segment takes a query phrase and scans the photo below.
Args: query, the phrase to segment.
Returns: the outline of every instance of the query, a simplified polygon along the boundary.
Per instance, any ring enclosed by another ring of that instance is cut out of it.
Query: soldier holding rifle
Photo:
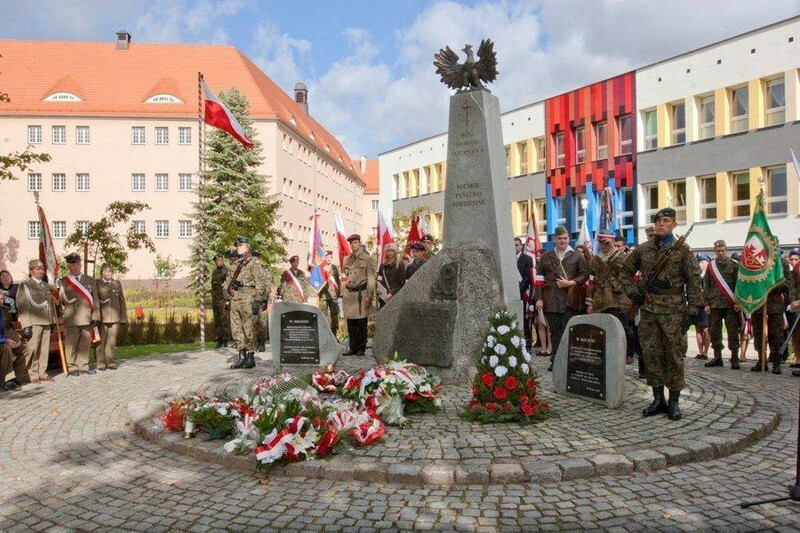
[[[238,258],[235,269],[230,272],[225,284],[225,290],[231,299],[230,308],[230,318],[232,334],[238,350],[237,358],[231,368],[236,369],[247,369],[255,367],[255,333],[257,317],[261,308],[266,308],[268,301],[268,295],[267,288],[259,260],[251,255],[250,250],[251,246],[250,241],[247,237],[239,236],[235,241]]]

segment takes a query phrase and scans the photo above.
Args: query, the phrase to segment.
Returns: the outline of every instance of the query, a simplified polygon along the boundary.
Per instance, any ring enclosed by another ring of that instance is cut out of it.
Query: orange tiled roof
[[[349,174],[358,176],[357,167],[337,139],[309,115],[242,53],[232,46],[131,43],[129,50],[116,50],[116,43],[7,40],[0,39],[0,88],[10,96],[11,103],[0,103],[0,115],[31,115],[193,118],[197,116],[197,72],[202,71],[207,84],[216,92],[235,86],[249,99],[252,119],[276,119],[315,146]],[[43,99],[56,92],[70,92],[81,98],[81,102],[44,102]],[[161,93],[172,94],[183,102],[166,104],[144,103],[148,98]]]
[[[366,159],[366,171],[362,173],[361,161],[357,159],[353,160],[353,165],[357,174],[365,183],[365,187],[364,194],[377,194],[379,191],[379,159]]]

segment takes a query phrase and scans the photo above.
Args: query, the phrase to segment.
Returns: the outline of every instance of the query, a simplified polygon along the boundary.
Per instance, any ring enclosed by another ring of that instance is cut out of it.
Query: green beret
[[[244,236],[238,236],[235,240],[235,245],[246,244],[250,244],[250,240],[248,237]]]
[[[669,208],[664,208],[660,210],[655,214],[653,218],[653,222],[654,222],[663,217],[675,219],[677,218],[677,214],[675,209],[667,207]]]

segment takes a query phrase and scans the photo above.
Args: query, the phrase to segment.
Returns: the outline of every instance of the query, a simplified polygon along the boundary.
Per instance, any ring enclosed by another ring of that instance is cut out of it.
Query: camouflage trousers
[[[221,297],[212,297],[212,303],[213,317],[215,329],[215,340],[226,342],[231,339],[230,313],[225,305],[226,301]]]
[[[680,391],[685,387],[684,375],[684,360],[688,346],[687,335],[683,325],[684,318],[683,313],[663,314],[656,314],[642,310],[639,326],[639,340],[645,360],[647,383],[652,387],[666,386],[670,391]]]
[[[739,336],[739,314],[732,308],[710,308],[710,324],[709,328],[710,334],[711,344],[715,354],[722,351],[724,346],[723,341],[722,329],[723,321],[727,330],[728,344],[728,349],[733,353],[738,353],[740,345]]]
[[[230,317],[231,332],[236,345],[237,350],[245,350],[249,352],[255,351],[255,339],[257,316],[253,314],[253,306],[250,298],[231,300]]]
[[[325,316],[332,331],[335,337],[337,335],[339,323],[339,308],[337,299],[325,298],[320,298],[319,303],[319,307]]]
[[[269,326],[268,321],[268,310],[261,310],[257,316],[256,323],[255,344],[260,345],[265,344],[269,337],[268,330]]]
[[[784,340],[784,313],[767,313],[767,346],[769,350],[769,356],[768,361],[776,362],[776,358],[780,358],[779,350]],[[763,319],[763,312],[757,312],[752,315],[752,321],[753,343],[760,357],[763,356],[762,352]]]

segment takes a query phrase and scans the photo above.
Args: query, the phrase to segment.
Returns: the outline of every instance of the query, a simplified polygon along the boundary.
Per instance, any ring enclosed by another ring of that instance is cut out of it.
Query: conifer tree
[[[275,264],[285,255],[285,236],[274,227],[281,202],[273,195],[268,195],[266,177],[256,172],[263,159],[262,145],[258,140],[249,115],[249,104],[245,96],[235,87],[218,95],[240,123],[254,144],[254,149],[248,150],[229,134],[209,127],[206,137],[204,203],[195,202],[192,216],[196,230],[190,262],[193,274],[192,279],[198,280],[201,265],[209,273],[213,267],[213,255],[218,252],[225,253],[231,250],[236,236],[243,235],[251,238],[252,250],[261,253],[261,262],[269,266]],[[204,226],[205,259],[202,264],[197,262],[201,222]],[[210,277],[206,275],[206,285],[210,284]]]

